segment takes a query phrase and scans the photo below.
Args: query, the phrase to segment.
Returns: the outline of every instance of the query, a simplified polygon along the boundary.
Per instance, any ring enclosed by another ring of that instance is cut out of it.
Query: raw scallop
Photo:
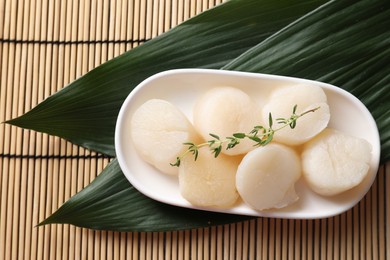
[[[260,125],[262,116],[259,107],[246,93],[239,89],[231,87],[216,87],[204,93],[195,105],[193,112],[194,116],[194,125],[200,135],[206,140],[211,140],[210,133],[218,135],[222,139],[236,133],[249,133],[256,125]],[[254,149],[254,142],[248,139],[245,139],[233,149],[226,150],[226,145],[223,146],[222,153],[229,155],[235,155],[247,153],[249,151]]]
[[[304,145],[302,156],[303,175],[311,189],[321,195],[329,196],[338,194],[357,186],[367,175],[369,168],[369,164],[371,156],[371,146],[366,140],[350,136],[339,131],[331,129],[325,129],[322,133]]]
[[[176,159],[186,148],[183,144],[185,142],[199,142],[200,138],[187,118],[179,109],[167,101],[158,99],[151,99],[139,107],[135,112],[131,120],[131,136],[135,149],[142,159],[154,166],[162,172],[173,175],[178,173],[178,168],[170,165],[170,163],[175,163]]]
[[[273,208],[281,208],[289,205],[298,200],[294,185],[301,175],[301,167],[300,160],[295,151],[288,147],[280,144],[273,143],[266,146],[257,148],[246,155],[243,159],[238,168],[236,178],[236,183],[237,189],[243,200],[251,207],[257,210],[263,210]]]
[[[330,117],[329,107],[327,103],[327,98],[321,87],[313,85],[291,85],[275,90],[271,95],[269,101],[263,108],[263,120],[268,120],[269,114],[270,112],[273,118],[288,118],[291,116],[294,106],[297,105],[297,109],[296,114],[300,114],[305,111],[319,107],[321,108],[314,112],[306,114],[298,119],[296,127],[292,129],[288,126],[281,130],[276,132],[274,136],[274,140],[281,143],[289,145],[299,145],[309,140],[327,127]],[[280,127],[274,121],[274,129]]]
[[[188,155],[182,159],[179,169],[179,185],[182,196],[192,204],[198,206],[207,207],[209,206],[223,208],[231,207],[235,203],[239,196],[236,189],[235,180],[235,176],[238,165],[241,158],[228,156],[220,154],[216,159],[208,147],[199,148],[199,154],[197,160],[195,161],[193,155]]]

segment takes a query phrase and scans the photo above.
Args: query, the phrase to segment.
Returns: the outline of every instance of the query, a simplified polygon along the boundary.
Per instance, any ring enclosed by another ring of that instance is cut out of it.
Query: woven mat
[[[386,174],[390,169],[390,163],[381,166],[378,176],[372,188],[359,204],[344,214],[324,220],[285,220],[262,218],[250,221],[217,227],[175,232],[145,233],[124,233],[87,230],[68,225],[35,226],[57,209],[69,198],[91,182],[108,163],[108,159],[78,147],[58,138],[1,124],[0,129],[0,259],[253,259],[257,258],[298,259],[381,259],[390,258],[388,251],[390,247],[390,201],[388,194],[390,179]],[[156,0],[112,1],[104,0],[76,1],[51,1],[9,0],[0,2],[0,67],[1,73],[0,122],[11,119],[28,111],[42,100],[101,63],[137,46],[189,18],[221,2],[210,0]]]

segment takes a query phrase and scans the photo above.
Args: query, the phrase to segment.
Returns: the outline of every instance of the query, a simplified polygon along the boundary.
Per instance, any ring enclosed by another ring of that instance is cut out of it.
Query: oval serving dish
[[[369,190],[377,174],[380,158],[380,142],[378,130],[375,122],[369,111],[356,97],[340,88],[320,82],[281,76],[221,70],[199,69],[180,69],[159,73],[147,79],[138,85],[129,95],[123,104],[118,116],[115,135],[115,146],[118,162],[125,176],[134,187],[146,196],[164,203],[189,208],[227,213],[268,217],[298,219],[312,219],[329,217],[340,214],[351,208],[359,202]],[[129,132],[131,116],[137,108],[149,99],[155,98],[167,100],[176,106],[192,121],[192,109],[197,98],[211,88],[221,86],[231,86],[242,90],[249,94],[253,99],[261,102],[266,99],[273,89],[287,85],[300,83],[313,84],[322,87],[327,96],[331,114],[331,118],[328,127],[340,130],[350,135],[366,139],[372,146],[372,154],[369,172],[366,178],[357,187],[338,195],[330,197],[320,196],[309,189],[302,178],[296,184],[296,191],[300,199],[295,203],[285,208],[262,211],[255,211],[241,201],[235,207],[227,209],[213,208],[202,208],[193,206],[180,195],[177,176],[170,176],[161,173],[153,167],[140,159],[133,147]]]

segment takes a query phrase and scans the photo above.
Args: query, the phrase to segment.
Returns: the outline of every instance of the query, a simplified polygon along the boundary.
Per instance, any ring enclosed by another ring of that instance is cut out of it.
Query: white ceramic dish
[[[195,69],[182,69],[163,72],[150,77],[137,86],[126,99],[120,111],[117,121],[115,136],[115,145],[118,161],[122,170],[126,177],[134,187],[147,196],[161,202],[183,207],[227,213],[281,218],[302,219],[310,219],[330,217],[341,213],[349,209],[359,202],[370,188],[376,176],[378,170],[380,157],[380,142],[378,130],[375,122],[367,108],[354,96],[338,87],[323,83],[294,78],[270,75],[217,70]],[[180,195],[177,177],[163,174],[139,158],[132,145],[129,130],[129,123],[133,113],[139,106],[149,99],[156,98],[167,100],[175,105],[180,109],[192,120],[192,108],[197,98],[208,89],[218,86],[232,86],[243,90],[260,102],[265,99],[272,89],[288,84],[301,82],[311,83],[321,86],[327,95],[331,113],[330,127],[343,131],[351,135],[365,139],[372,144],[372,155],[369,174],[361,184],[353,189],[333,197],[324,197],[316,194],[307,187],[302,179],[296,184],[296,191],[300,198],[299,201],[283,209],[262,211],[255,211],[243,203],[229,209],[204,208],[194,207]]]

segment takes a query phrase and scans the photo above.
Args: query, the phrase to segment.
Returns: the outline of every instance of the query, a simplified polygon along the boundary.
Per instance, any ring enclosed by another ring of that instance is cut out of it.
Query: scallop
[[[318,194],[326,196],[330,196],[342,193],[360,184],[367,175],[369,170],[369,164],[371,157],[371,146],[366,140],[348,135],[337,130],[327,128],[319,135],[304,145],[302,155],[303,175],[309,187]]]
[[[193,110],[194,120],[194,126],[202,137],[206,140],[210,140],[210,134],[218,135],[222,139],[236,133],[249,133],[256,125],[260,125],[262,116],[261,115],[260,107],[252,100],[248,94],[237,88],[229,87],[215,87],[202,95],[197,101]],[[254,149],[254,142],[248,139],[244,139],[233,149],[226,149],[226,143],[223,147],[222,152],[228,155],[235,155],[247,153],[249,151]]]
[[[200,147],[198,157],[195,161],[193,156],[188,155],[182,159],[179,169],[179,186],[181,195],[194,206],[207,207],[228,208],[233,206],[239,197],[236,187],[235,177],[240,158],[236,156],[232,157],[220,153],[216,159],[208,147]]]
[[[174,105],[167,101],[159,99],[151,99],[142,104],[134,113],[131,120],[131,125],[130,132],[132,141],[137,152],[142,159],[155,167],[161,172],[172,175],[178,174],[178,168],[170,165],[170,163],[175,163],[176,159],[186,148],[182,143],[189,142],[200,142],[200,138],[193,126],[184,114]]]
[[[293,203],[299,199],[298,195],[295,191],[295,184],[301,175],[301,166],[300,159],[296,152],[289,147],[280,144],[272,143],[265,146],[257,148],[244,156],[238,168],[236,176],[236,187],[243,201],[256,210],[264,210],[274,208],[283,208]]]
[[[306,111],[319,107],[319,109],[314,112],[308,113],[298,119],[297,122],[296,127],[292,129],[288,126],[276,132],[274,136],[274,141],[289,145],[299,145],[305,143],[326,128],[330,119],[330,111],[327,102],[327,98],[325,93],[321,87],[314,85],[290,85],[278,89],[272,92],[268,102],[265,105],[263,109],[263,120],[268,120],[270,112],[274,119],[279,118],[289,118],[292,114],[294,106],[297,105],[297,109],[296,114],[300,114]],[[282,126],[274,123],[273,129]]]

